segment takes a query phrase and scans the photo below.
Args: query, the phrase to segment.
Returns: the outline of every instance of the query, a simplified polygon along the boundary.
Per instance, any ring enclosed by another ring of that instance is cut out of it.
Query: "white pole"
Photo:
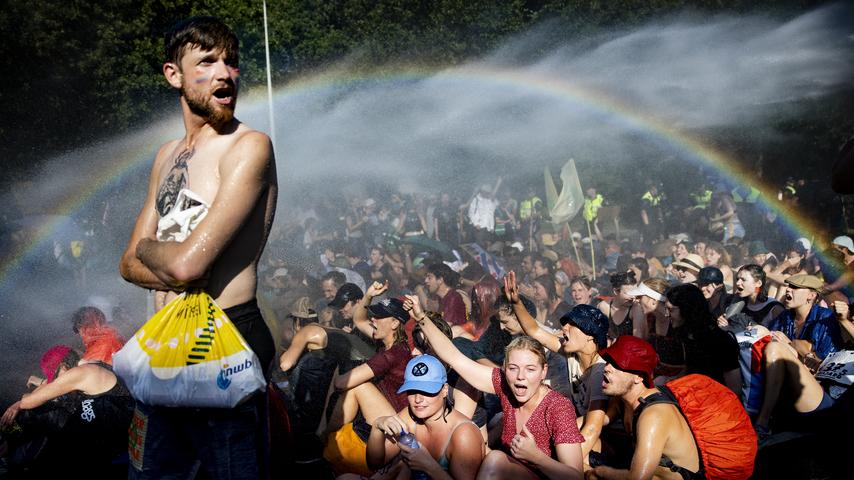
[[[273,100],[273,96],[271,76],[271,70],[270,53],[268,31],[266,0],[262,1],[263,6],[264,27],[265,39],[266,61],[267,88],[268,90],[268,110],[271,140],[274,152],[277,144],[276,139],[276,132],[274,120]]]

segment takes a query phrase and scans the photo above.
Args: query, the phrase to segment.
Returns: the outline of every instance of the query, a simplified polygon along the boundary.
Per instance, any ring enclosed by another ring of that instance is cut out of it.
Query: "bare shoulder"
[[[272,159],[272,143],[268,135],[264,133],[248,127],[244,124],[241,124],[233,134],[234,139],[229,152],[237,155],[229,155],[229,157],[240,159],[249,157],[268,161]]]
[[[675,425],[682,421],[682,416],[678,409],[675,405],[667,403],[658,403],[645,407],[638,419],[638,436],[645,432],[658,432],[657,434],[670,432]]]

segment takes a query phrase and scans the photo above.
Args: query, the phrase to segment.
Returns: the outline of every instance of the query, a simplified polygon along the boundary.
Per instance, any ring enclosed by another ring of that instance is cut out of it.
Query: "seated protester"
[[[742,313],[748,316],[753,323],[768,327],[771,321],[784,311],[783,305],[775,299],[767,297],[766,274],[763,268],[757,264],[748,264],[740,268],[736,275],[734,293],[725,309],[731,314]],[[724,326],[727,318],[722,318],[723,313],[717,316],[719,326]],[[741,307],[737,305],[740,301]]]
[[[411,358],[404,326],[410,315],[403,309],[403,302],[395,298],[387,298],[371,306],[371,300],[388,290],[388,284],[374,282],[368,289],[354,313],[354,326],[365,335],[371,335],[378,345],[378,351],[365,363],[335,377],[332,382],[336,391],[343,392],[334,405],[334,409],[327,425],[320,424],[321,438],[328,440],[324,455],[338,472],[354,472],[367,476],[371,473],[364,461],[365,443],[370,425],[380,416],[391,415],[405,407],[407,402],[405,395],[396,393],[402,384],[405,364]]]
[[[636,445],[629,472],[602,465],[596,466],[587,475],[588,479],[656,478],[677,479],[704,478],[698,475],[702,465],[699,450],[690,427],[676,405],[662,403],[643,408],[639,415],[635,415],[634,421],[624,421],[626,428],[636,438]],[[620,399],[627,415],[640,408],[644,399],[659,392],[653,383],[653,373],[657,359],[656,353],[650,344],[634,336],[621,336],[609,347],[599,352],[607,363],[604,372],[603,393]],[[672,465],[684,471],[679,473],[662,464]]]
[[[696,283],[699,272],[703,267],[705,262],[699,254],[695,253],[689,253],[679,260],[672,263],[671,265],[675,271],[676,275],[680,282],[684,284],[689,283]]]
[[[705,267],[699,272],[696,284],[700,289],[709,304],[710,312],[714,318],[720,317],[724,312],[726,307],[730,302],[731,295],[726,292],[723,274],[717,267]]]
[[[423,315],[417,297],[407,297],[407,303],[436,354],[455,369],[468,383],[482,392],[496,394],[501,402],[503,417],[502,448],[491,452],[485,457],[477,478],[522,478],[579,479],[583,477],[581,445],[584,439],[578,431],[574,410],[569,400],[543,384],[547,371],[545,353],[541,344],[530,337],[522,336],[513,340],[507,347],[503,369],[488,367],[467,358]]]
[[[112,355],[123,347],[125,342],[117,330],[108,324],[105,314],[98,308],[90,306],[84,306],[77,310],[72,317],[73,332],[81,337],[85,349],[80,363],[101,362],[112,366]]]
[[[582,445],[582,453],[586,463],[590,451],[600,451],[599,436],[605,421],[608,397],[602,393],[602,383],[604,362],[597,352],[606,346],[607,340],[608,320],[601,311],[589,305],[578,305],[561,318],[562,330],[557,334],[546,331],[525,310],[520,301],[514,272],[510,271],[504,278],[506,297],[513,306],[517,316],[526,334],[534,338],[551,351],[566,356],[569,369],[570,398],[574,404],[580,431],[585,439]]]
[[[655,369],[655,384],[662,384],[671,379],[684,374],[686,369],[685,358],[685,344],[676,335],[672,320],[666,309],[666,300],[665,293],[670,287],[670,283],[660,277],[646,280],[628,292],[635,297],[640,307],[639,311],[644,316],[636,317],[634,321],[646,324],[646,339],[654,348],[660,357]]]
[[[582,276],[572,277],[569,283],[569,294],[572,301],[572,306],[581,305],[589,305],[596,306],[598,302],[595,297],[592,283],[588,277]]]
[[[22,398],[7,409],[0,421],[0,427],[5,429],[13,424],[20,417],[20,424],[25,430],[30,422],[49,432],[47,441],[39,456],[35,469],[45,475],[52,474],[75,477],[91,476],[113,478],[118,473],[113,462],[127,450],[127,435],[134,409],[134,401],[124,384],[112,371],[109,365],[100,362],[78,364],[80,357],[70,347],[59,345],[52,348],[43,356],[41,365],[47,379],[31,393],[24,394]],[[68,408],[63,414],[51,417],[56,423],[52,425],[46,425],[28,414],[38,415],[51,408]],[[118,470],[125,474],[127,466],[123,466]]]
[[[472,387],[449,366],[445,365],[448,376],[449,393],[455,410],[463,414],[468,418],[472,419],[482,432],[485,441],[487,438],[487,414],[481,402],[482,398],[482,393]],[[414,347],[412,351],[413,356],[424,355],[434,355],[433,350],[420,327],[416,325],[411,333]],[[440,314],[429,311],[425,313],[438,329],[449,339],[453,339],[451,328],[442,318]]]
[[[559,329],[559,321],[562,316],[571,309],[570,305],[563,301],[556,288],[554,275],[541,275],[533,280],[531,285],[533,294],[532,299],[537,307],[537,311],[536,320],[554,330]]]
[[[359,308],[361,299],[364,297],[363,290],[353,283],[343,283],[338,289],[333,299],[328,304],[328,306],[339,311],[341,319],[344,323],[337,325],[332,325],[350,332],[353,328],[352,324],[353,320],[354,312]]]
[[[456,289],[460,278],[459,274],[455,272],[446,264],[437,262],[429,265],[427,273],[424,279],[424,285],[429,293],[438,298],[439,306],[439,310],[445,320],[451,325],[463,325],[467,320],[467,315],[465,302],[462,295]]]
[[[817,305],[819,291],[824,284],[818,278],[810,275],[793,275],[787,279],[783,304],[786,310],[774,319],[768,326],[777,341],[789,344],[796,350],[800,358],[814,368],[828,355],[842,348],[843,343],[839,323],[836,319],[833,310]]]
[[[493,309],[495,302],[500,294],[500,286],[497,281],[491,277],[487,277],[474,285],[471,289],[471,314],[469,319],[462,326],[454,326],[454,332],[455,336],[465,335],[465,336],[477,341],[489,326],[489,320],[495,313]]]
[[[733,337],[718,327],[716,320],[712,317],[706,300],[697,286],[690,284],[683,284],[670,288],[666,293],[666,308],[674,328],[676,337],[684,344],[685,352],[686,374],[697,373],[705,375],[725,385],[737,395],[741,392],[741,376],[739,362],[739,346]]]
[[[706,245],[705,252],[705,266],[716,267],[721,270],[724,276],[724,283],[728,292],[732,290],[734,274],[732,268],[732,258],[728,250],[720,242],[710,242]]]
[[[648,338],[650,331],[662,324],[666,327],[669,323],[664,306],[664,294],[671,285],[666,280],[659,278],[651,278],[642,281],[636,286],[626,292],[635,299],[636,305],[631,311],[633,323],[636,331],[640,334],[639,338]]]
[[[445,369],[439,360],[429,355],[422,355],[411,359],[406,367],[405,382],[399,390],[407,396],[408,406],[394,415],[381,417],[374,422],[368,442],[367,453],[367,464],[376,469],[385,466],[377,477],[394,475],[398,478],[413,478],[412,471],[422,472],[432,479],[475,479],[484,455],[484,449],[479,431],[472,421],[454,408],[450,398]],[[415,449],[400,442],[400,436],[407,433],[414,436],[420,447]]]
[[[502,293],[497,299],[494,306],[496,313],[495,318],[490,319],[490,324],[478,340],[474,342],[460,336],[453,339],[454,346],[458,348],[465,356],[473,360],[495,367],[503,364],[505,348],[511,342],[514,337],[521,335],[523,331],[512,306]],[[531,317],[536,315],[536,308],[533,302],[526,297],[520,295],[520,300]]]
[[[611,341],[622,335],[634,335],[639,336],[643,333],[639,326],[633,325],[632,316],[632,311],[635,306],[634,297],[628,293],[637,283],[634,273],[630,271],[623,273],[617,273],[610,275],[610,282],[613,289],[614,298],[608,301],[603,301],[599,303],[598,307],[609,319],[609,327],[608,338]]]
[[[772,331],[773,340],[766,345],[764,350],[765,390],[761,408],[754,424],[761,443],[771,435],[770,424],[774,411],[777,407],[784,387],[790,392],[794,400],[791,406],[802,417],[808,419],[813,415],[831,408],[849,388],[854,377],[854,352],[840,348],[828,352],[819,365],[814,362],[815,354],[811,352],[804,357],[803,352],[805,345],[798,340],[790,340],[778,331]],[[794,305],[801,301],[802,292],[792,292],[794,286],[799,285],[820,283],[818,279],[810,280],[799,278],[809,276],[792,276],[787,281],[790,286],[783,303]],[[845,302],[835,302],[834,306],[839,322],[848,322],[849,308]],[[798,317],[807,315],[797,311],[806,309],[808,302],[803,305],[792,307],[795,311],[794,315]],[[806,288],[796,288],[793,290],[803,290]],[[807,329],[809,325],[804,325],[802,329]],[[791,311],[787,310],[782,317]]]
[[[313,309],[309,308],[310,302],[308,297],[303,297],[294,304],[290,314],[293,320],[294,330],[293,340],[288,348],[280,357],[280,366],[283,371],[289,373],[288,397],[292,402],[290,410],[295,432],[314,434],[320,422],[329,386],[336,369],[340,375],[367,361],[375,352],[375,348],[363,341],[360,337],[332,327],[323,327],[318,324],[318,316]]]
[[[807,274],[807,247],[800,241],[795,241],[787,253],[783,261],[779,263],[775,269],[767,273],[767,278],[775,283],[772,289],[769,289],[769,295],[773,296],[781,301],[785,294],[785,280],[791,276]]]

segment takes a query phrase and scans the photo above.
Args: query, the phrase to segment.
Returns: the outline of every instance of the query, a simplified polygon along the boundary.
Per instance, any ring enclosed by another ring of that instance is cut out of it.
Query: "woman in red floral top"
[[[579,433],[572,402],[542,383],[548,373],[543,345],[532,338],[524,336],[515,339],[507,347],[503,369],[492,368],[465,357],[432,322],[427,320],[415,296],[408,296],[403,308],[410,309],[436,354],[458,372],[470,385],[484,392],[496,394],[501,402],[503,415],[502,448],[490,452],[484,460],[478,473],[478,478],[549,479],[583,479],[581,444],[584,437]]]

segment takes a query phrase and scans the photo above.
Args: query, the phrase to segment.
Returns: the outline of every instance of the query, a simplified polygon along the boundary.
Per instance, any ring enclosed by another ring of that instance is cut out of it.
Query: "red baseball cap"
[[[608,347],[599,351],[603,359],[618,369],[641,376],[646,386],[651,388],[653,386],[654,370],[658,362],[658,355],[652,346],[647,342],[632,335],[624,335],[619,337]]]

